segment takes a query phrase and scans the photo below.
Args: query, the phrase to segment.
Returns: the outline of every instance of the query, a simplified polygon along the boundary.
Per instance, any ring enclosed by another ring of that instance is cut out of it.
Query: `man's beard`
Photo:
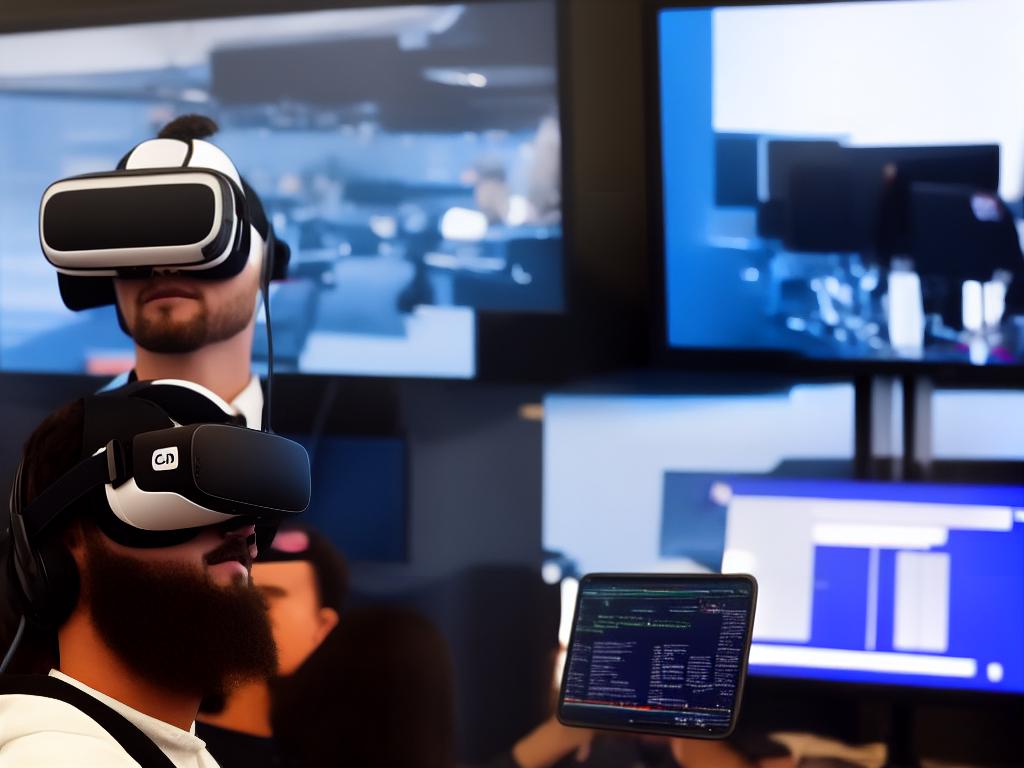
[[[252,297],[246,295],[238,295],[212,312],[204,298],[199,298],[199,311],[186,321],[171,321],[171,311],[159,307],[155,317],[146,314],[144,302],[137,304],[134,328],[131,334],[134,341],[142,348],[153,353],[166,354],[185,354],[193,352],[209,344],[227,340],[244,330],[253,318],[254,309]]]
[[[217,585],[204,571],[183,564],[147,562],[118,554],[103,544],[96,533],[86,534],[87,564],[83,580],[83,594],[98,632],[110,648],[141,678],[172,692],[201,695],[224,695],[242,682],[269,678],[277,669],[277,657],[267,610],[261,594],[248,584]]]

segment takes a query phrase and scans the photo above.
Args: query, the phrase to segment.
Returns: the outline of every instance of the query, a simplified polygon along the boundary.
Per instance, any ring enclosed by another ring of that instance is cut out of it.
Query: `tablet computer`
[[[746,673],[757,593],[756,580],[748,575],[590,574],[581,579],[559,699],[558,720],[567,725],[701,738],[725,738],[735,727]]]

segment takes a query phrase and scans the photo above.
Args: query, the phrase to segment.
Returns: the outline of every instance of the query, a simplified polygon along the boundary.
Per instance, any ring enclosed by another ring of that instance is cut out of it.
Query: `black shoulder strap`
[[[119,713],[87,693],[57,678],[40,675],[2,675],[0,679],[0,695],[18,694],[38,696],[62,701],[74,707],[89,717],[110,734],[127,753],[143,768],[174,768],[174,764],[149,737]]]

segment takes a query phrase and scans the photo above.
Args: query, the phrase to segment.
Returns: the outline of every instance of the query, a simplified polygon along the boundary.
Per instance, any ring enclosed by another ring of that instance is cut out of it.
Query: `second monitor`
[[[913,484],[666,473],[663,540],[675,556],[689,556],[708,563],[718,547],[722,572],[753,573],[761,586],[751,659],[751,674],[833,681],[1013,693],[1024,692],[1024,545],[1024,487]]]

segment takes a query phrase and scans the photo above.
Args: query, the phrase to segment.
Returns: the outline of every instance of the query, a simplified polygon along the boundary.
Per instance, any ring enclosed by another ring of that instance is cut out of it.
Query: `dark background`
[[[544,676],[510,675],[518,657],[538,656],[553,634],[552,593],[535,582],[541,559],[542,424],[536,407],[545,393],[573,379],[644,366],[650,358],[652,268],[649,260],[644,10],[642,0],[565,0],[562,9],[563,134],[568,315],[556,316],[486,315],[479,318],[478,382],[281,377],[275,381],[275,429],[294,433],[311,430],[321,417],[327,434],[404,436],[407,441],[408,559],[405,563],[353,563],[353,586],[361,599],[384,596],[406,600],[429,611],[449,636],[457,662],[461,756],[479,760],[508,747],[542,716]],[[741,723],[749,730],[818,728],[853,740],[895,737],[916,746],[926,755],[1004,765],[1024,763],[1013,735],[1024,714],[1021,698],[960,699],[754,679],[749,682]],[[32,3],[0,3],[0,31],[381,4],[266,0],[38,0]],[[0,375],[0,466],[9,477],[27,433],[57,404],[98,388],[100,379],[5,374]]]

